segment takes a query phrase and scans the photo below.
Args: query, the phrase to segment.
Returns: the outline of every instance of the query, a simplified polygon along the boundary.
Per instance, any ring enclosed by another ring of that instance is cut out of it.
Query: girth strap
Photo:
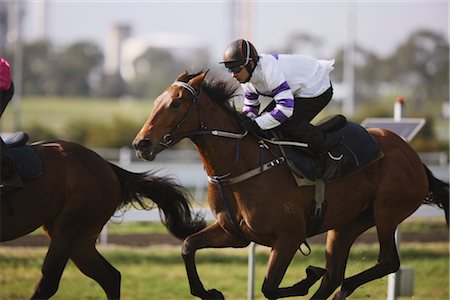
[[[285,157],[280,157],[273,160],[251,170],[238,176],[231,178],[222,178],[218,176],[208,176],[208,182],[212,183],[213,184],[230,185],[238,183],[248,179],[264,172],[268,170],[285,162]]]

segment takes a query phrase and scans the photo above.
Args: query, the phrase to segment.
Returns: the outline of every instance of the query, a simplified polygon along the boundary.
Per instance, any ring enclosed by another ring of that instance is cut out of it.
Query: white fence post
[[[247,299],[249,300],[253,300],[254,298],[254,284],[255,264],[255,243],[251,242],[249,246],[248,263],[248,295]]]

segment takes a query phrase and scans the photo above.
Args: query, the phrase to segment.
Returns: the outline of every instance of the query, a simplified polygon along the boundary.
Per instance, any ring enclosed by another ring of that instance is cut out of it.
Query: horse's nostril
[[[150,139],[145,138],[145,139],[140,140],[138,144],[138,148],[141,149],[146,149],[150,148],[152,144]]]
[[[152,144],[151,140],[147,138],[142,139],[138,140],[137,139],[133,142],[133,146],[135,149],[136,150],[141,150],[150,148]]]

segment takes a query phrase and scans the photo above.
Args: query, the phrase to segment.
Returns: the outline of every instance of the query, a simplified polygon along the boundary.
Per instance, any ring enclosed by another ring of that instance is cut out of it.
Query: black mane
[[[238,90],[240,86],[230,81],[226,81],[216,76],[210,81],[204,81],[201,87],[202,91],[206,93],[212,101],[216,103],[220,106],[227,112],[235,118],[239,118],[239,113],[236,109],[232,100],[235,97],[239,96]],[[194,74],[188,74],[178,79],[179,80],[187,83],[188,81],[204,72],[203,70]]]

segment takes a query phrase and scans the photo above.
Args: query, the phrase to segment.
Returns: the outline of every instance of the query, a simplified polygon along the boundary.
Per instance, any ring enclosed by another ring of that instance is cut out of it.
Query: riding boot
[[[312,152],[319,153],[324,153],[328,151],[334,146],[333,142],[326,138],[325,134],[315,126],[306,122],[298,123],[294,126],[290,126],[288,135],[292,136],[296,140],[307,143],[309,144],[309,148]]]
[[[309,144],[312,150],[319,153],[324,153],[330,150],[334,145],[334,144],[331,140],[327,139],[325,134],[319,130],[316,131],[318,132],[314,134],[310,140]]]
[[[18,171],[18,167],[14,158],[11,154],[7,146],[0,137],[0,154],[1,158],[0,163],[1,163],[0,176],[1,182],[0,186],[2,190],[12,190],[17,188],[21,188],[23,185],[22,180],[20,176]]]

